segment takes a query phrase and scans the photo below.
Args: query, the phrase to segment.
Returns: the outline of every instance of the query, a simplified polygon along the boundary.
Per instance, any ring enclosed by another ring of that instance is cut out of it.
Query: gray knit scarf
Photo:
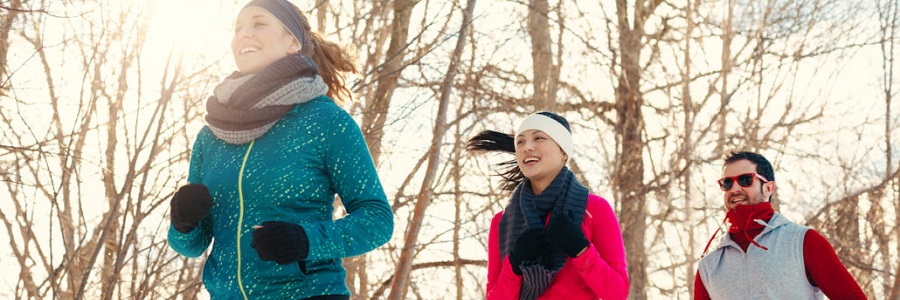
[[[213,133],[219,138],[230,144],[244,144],[262,136],[296,105],[307,102],[328,92],[328,88],[318,73],[318,68],[313,60],[301,53],[287,56],[274,62],[258,74],[246,75],[236,72],[228,77],[214,89],[214,95],[209,98],[206,105],[207,113],[206,120]]]
[[[533,195],[530,180],[526,179],[516,187],[509,204],[504,211],[499,226],[499,239],[500,257],[505,257],[513,248],[516,240],[522,232],[529,228],[544,228],[548,214],[552,214],[554,220],[558,216],[572,215],[575,224],[581,224],[584,216],[589,191],[575,179],[574,174],[565,166],[547,188],[539,195]],[[520,299],[535,299],[547,289],[556,273],[562,268],[568,257],[562,249],[546,242],[541,246],[544,250],[542,256],[535,260],[523,262],[521,267],[523,279],[520,288]]]

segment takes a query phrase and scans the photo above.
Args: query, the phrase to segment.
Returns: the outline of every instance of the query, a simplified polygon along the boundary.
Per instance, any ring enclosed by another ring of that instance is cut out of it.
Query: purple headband
[[[248,7],[258,7],[264,9],[278,19],[286,29],[288,29],[301,45],[305,46],[306,42],[305,41],[306,33],[303,26],[302,18],[297,10],[286,0],[254,0],[244,6],[244,10]]]

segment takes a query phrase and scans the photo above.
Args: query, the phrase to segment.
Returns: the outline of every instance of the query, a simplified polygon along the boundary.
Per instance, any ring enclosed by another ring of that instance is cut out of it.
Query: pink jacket
[[[589,249],[576,258],[568,258],[566,263],[556,275],[550,286],[538,299],[626,299],[629,291],[629,282],[623,241],[617,219],[609,203],[600,196],[589,194],[585,216],[581,226],[586,237],[590,242]],[[488,262],[487,299],[518,299],[522,277],[514,273],[507,257],[500,258],[498,241],[499,237],[498,228],[502,215],[502,211],[493,217],[489,235],[488,252]]]

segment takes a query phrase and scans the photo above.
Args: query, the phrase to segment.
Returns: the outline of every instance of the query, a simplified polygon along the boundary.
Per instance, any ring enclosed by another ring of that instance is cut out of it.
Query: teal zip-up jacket
[[[214,200],[210,213],[192,232],[182,233],[169,226],[168,239],[170,247],[180,254],[189,257],[197,257],[203,254],[212,242],[213,246],[203,269],[203,283],[213,299],[294,299],[331,294],[349,295],[340,259],[365,253],[387,242],[393,233],[393,215],[361,131],[350,115],[324,95],[309,102],[298,105],[280,120],[265,134],[252,142],[240,145],[228,144],[214,136],[210,128],[204,127],[196,138],[191,155],[188,183],[207,185]],[[302,273],[298,264],[279,265],[271,261],[262,261],[251,245],[254,225],[261,225],[265,221],[282,221],[301,225],[309,239],[309,255],[305,261],[308,272]],[[348,214],[337,220],[332,220],[334,195],[338,194]]]

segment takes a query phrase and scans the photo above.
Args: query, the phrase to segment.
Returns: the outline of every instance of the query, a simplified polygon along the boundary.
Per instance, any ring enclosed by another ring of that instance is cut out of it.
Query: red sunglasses
[[[731,189],[736,181],[741,187],[750,187],[753,183],[753,179],[757,178],[764,183],[770,182],[766,178],[761,175],[757,173],[746,173],[735,176],[729,177],[723,177],[717,181],[720,187],[723,191],[727,191]]]

